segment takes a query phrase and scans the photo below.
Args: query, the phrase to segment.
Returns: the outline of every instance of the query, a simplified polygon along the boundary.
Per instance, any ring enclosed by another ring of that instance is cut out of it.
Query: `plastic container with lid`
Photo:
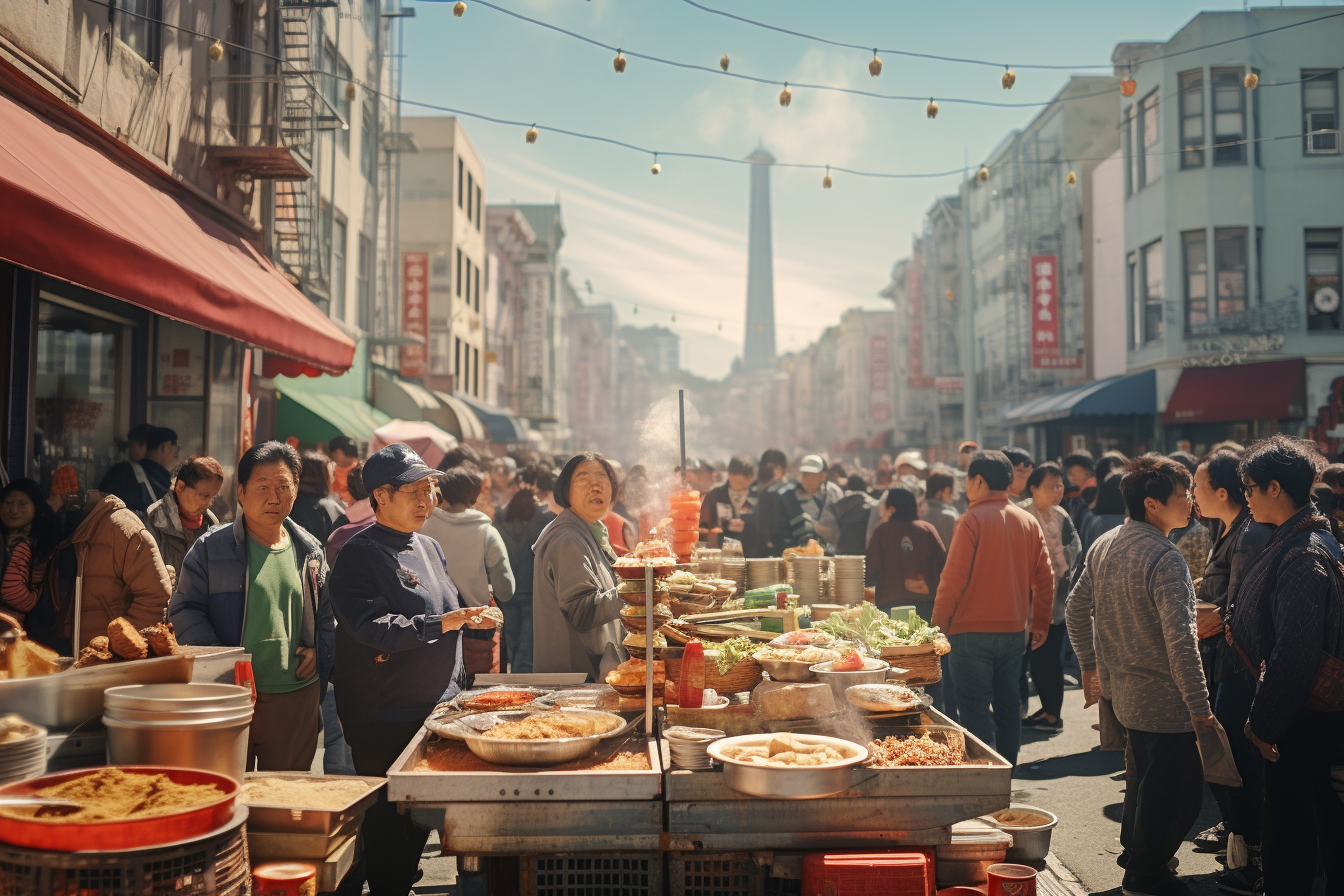
[[[936,846],[936,866],[938,887],[960,885],[978,885],[986,883],[988,879],[987,869],[991,865],[1004,862],[1009,849],[1013,844],[1013,836],[979,820],[972,820],[953,825],[951,831],[951,843]]]

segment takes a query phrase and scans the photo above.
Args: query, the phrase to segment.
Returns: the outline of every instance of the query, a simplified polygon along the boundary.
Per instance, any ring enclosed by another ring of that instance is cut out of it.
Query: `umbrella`
[[[405,443],[414,450],[431,466],[436,468],[448,452],[457,446],[458,442],[457,438],[431,423],[423,421],[412,421],[396,419],[375,430],[369,444],[370,453],[392,444]]]

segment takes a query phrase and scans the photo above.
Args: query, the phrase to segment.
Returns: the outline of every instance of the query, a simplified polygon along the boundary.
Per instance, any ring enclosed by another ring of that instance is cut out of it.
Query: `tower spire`
[[[743,366],[746,371],[760,373],[773,372],[776,362],[776,339],[774,315],[773,264],[769,169],[776,160],[762,145],[745,159],[751,163],[746,324],[743,358]]]

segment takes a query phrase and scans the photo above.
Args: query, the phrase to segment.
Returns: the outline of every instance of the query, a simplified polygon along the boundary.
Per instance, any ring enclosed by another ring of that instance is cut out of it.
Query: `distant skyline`
[[[936,121],[926,119],[922,105],[794,88],[790,107],[778,105],[779,88],[629,58],[625,74],[613,72],[611,53],[468,1],[464,18],[453,17],[450,3],[415,2],[416,18],[406,22],[404,99],[541,124],[539,142],[527,146],[522,129],[463,117],[461,122],[485,163],[487,203],[560,201],[567,234],[560,256],[585,302],[612,301],[622,325],[666,325],[682,338],[682,366],[701,376],[721,378],[740,351],[745,318],[749,165],[660,157],[661,174],[650,174],[651,156],[546,131],[546,124],[669,151],[706,152],[741,159],[761,144],[782,162],[827,164],[874,171],[931,172],[979,164],[1010,131],[1029,122],[1040,108],[1005,109],[943,103]],[[709,5],[790,29],[845,41],[1020,64],[1107,64],[1117,42],[1167,39],[1201,10],[1241,10],[1242,3],[1140,0],[1119,4],[950,0],[939,4],[781,0],[704,0]],[[829,47],[710,15],[675,0],[651,3],[610,0],[499,0],[499,5],[625,49],[713,66],[726,51],[733,70],[780,80],[834,84],[883,92],[1015,102],[1045,102],[1065,84],[1071,72],[1019,69],[1013,90],[1001,90],[995,68],[887,56],[880,78],[868,75],[869,52]],[[833,189],[823,190],[821,171],[774,169],[772,180],[777,340],[780,355],[803,348],[851,307],[890,308],[878,295],[935,198],[958,191],[960,176],[921,180],[880,180],[833,174]],[[1241,44],[1225,49],[1229,63],[1244,58]],[[405,105],[405,115],[434,114]]]

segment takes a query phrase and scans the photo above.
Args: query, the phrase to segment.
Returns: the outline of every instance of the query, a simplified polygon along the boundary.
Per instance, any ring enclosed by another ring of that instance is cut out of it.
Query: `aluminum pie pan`
[[[558,710],[510,711],[479,713],[456,720],[453,734],[447,735],[463,741],[478,758],[495,764],[517,766],[540,766],[555,765],[576,760],[594,752],[602,740],[619,732],[626,727],[626,720],[617,714],[598,710],[565,708],[564,713],[598,717],[612,721],[615,725],[604,734],[581,737],[538,740],[520,740],[489,737],[485,732],[499,723],[522,720],[542,712],[554,712]]]

